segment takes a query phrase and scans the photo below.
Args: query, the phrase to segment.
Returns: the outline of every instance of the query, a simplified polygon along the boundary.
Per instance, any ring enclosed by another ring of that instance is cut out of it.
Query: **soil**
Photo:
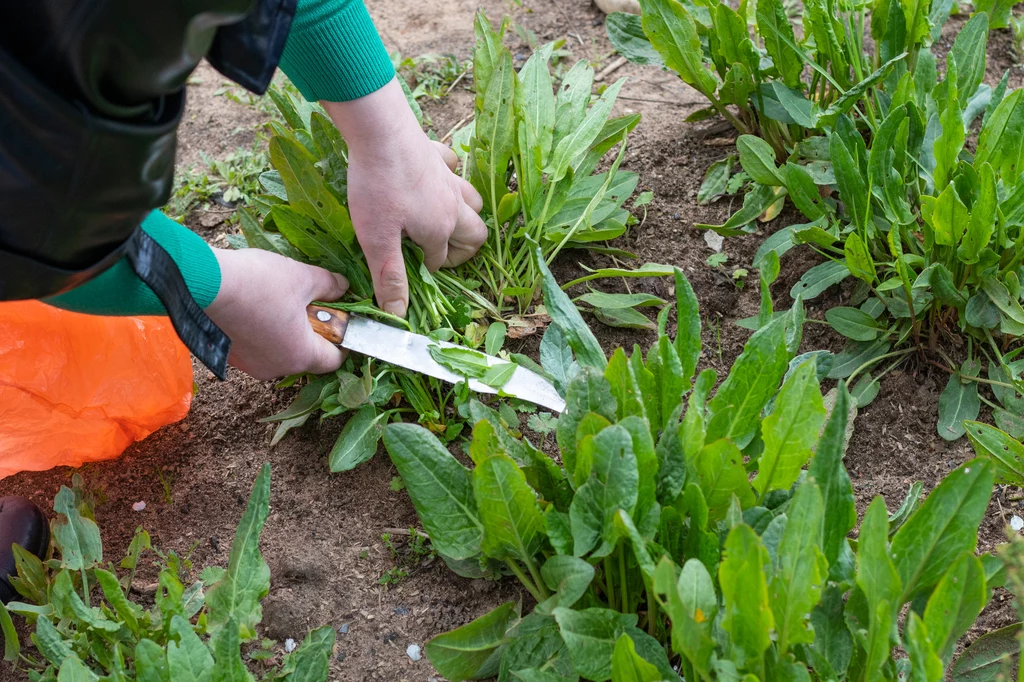
[[[418,523],[407,493],[390,489],[395,470],[384,452],[353,472],[329,475],[325,456],[343,426],[340,420],[306,424],[270,448],[273,426],[257,422],[287,405],[293,395],[233,370],[222,384],[196,364],[197,394],[189,416],[128,449],[120,459],[79,469],[102,500],[96,511],[108,560],[122,557],[137,525],[145,526],[157,547],[187,555],[196,568],[227,563],[231,539],[259,466],[270,461],[273,470],[271,512],[260,545],[272,571],[272,588],[264,604],[263,635],[278,641],[303,638],[308,628],[330,624],[340,632],[332,664],[331,680],[427,680],[437,676],[425,658],[412,662],[405,649],[465,623],[506,601],[529,599],[514,583],[460,579],[439,561],[421,563],[397,586],[382,588],[377,579],[395,564],[380,536]],[[655,192],[645,220],[618,244],[646,260],[682,267],[698,295],[704,318],[702,367],[715,367],[723,377],[750,334],[733,323],[758,311],[757,282],[739,288],[730,276],[735,268],[746,267],[764,236],[794,218],[785,214],[755,235],[726,239],[727,265],[715,271],[704,262],[712,252],[693,223],[721,223],[739,205],[736,199],[699,206],[695,198],[706,167],[736,149],[710,124],[687,124],[685,117],[706,105],[701,97],[669,73],[626,64],[611,77],[629,76],[617,105],[618,113],[641,111],[644,119],[631,137],[624,167],[640,173],[639,191]],[[875,495],[883,495],[894,511],[916,479],[929,489],[973,453],[965,438],[950,444],[938,437],[935,425],[938,397],[948,377],[939,370],[911,362],[884,378],[879,398],[860,412],[846,459],[861,512]],[[461,61],[471,57],[474,0],[373,0],[367,3],[388,48],[407,56],[453,52]],[[217,158],[253,142],[264,114],[224,96],[226,80],[204,63],[192,78],[185,120],[180,132],[179,171],[202,163],[200,151]],[[522,4],[488,0],[481,4],[493,21],[507,14],[542,42],[563,38],[575,58],[586,58],[601,68],[616,58],[604,33],[603,14],[587,0],[524,0]],[[47,510],[60,485],[69,484],[73,469],[13,475],[0,483],[0,495],[26,495]],[[459,86],[444,100],[422,104],[439,137],[472,113],[472,96]],[[1014,62],[1009,31],[992,33],[987,79],[993,86],[1008,68],[1012,88],[1024,85],[1024,73]],[[994,497],[980,535],[979,550],[989,551],[1003,539],[1004,519],[1022,503],[1007,500],[1001,489]],[[214,246],[226,246],[228,212],[215,208],[190,214],[187,223]],[[777,308],[789,307],[788,291],[811,262],[797,250],[789,254],[773,291]],[[1015,620],[1006,594],[987,608],[967,640]],[[649,346],[653,333],[596,328],[605,349],[636,343]],[[802,350],[842,348],[843,340],[822,325],[807,325]],[[560,278],[580,272],[577,259],[591,266],[605,263],[600,256],[570,252],[557,263]],[[835,288],[806,305],[809,317],[819,318],[849,292]],[[948,22],[936,52],[945,54],[964,19],[956,16]],[[632,280],[633,289],[669,296],[668,281]],[[507,38],[520,64],[530,50],[515,32]],[[399,553],[405,553],[406,535],[394,534]],[[0,680],[22,679],[7,668],[0,670]],[[152,582],[153,570],[146,569],[139,582]],[[143,512],[131,510],[138,500],[148,503]]]

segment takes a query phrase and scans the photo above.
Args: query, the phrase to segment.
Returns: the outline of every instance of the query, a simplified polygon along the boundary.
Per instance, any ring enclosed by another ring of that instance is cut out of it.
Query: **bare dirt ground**
[[[330,623],[340,632],[331,671],[333,680],[425,681],[437,675],[426,660],[411,661],[405,649],[477,617],[504,601],[525,598],[512,582],[469,581],[456,576],[439,561],[418,567],[399,585],[385,589],[377,578],[394,564],[380,537],[388,529],[416,526],[416,516],[405,492],[390,490],[394,470],[384,452],[354,472],[329,475],[325,455],[343,425],[337,420],[309,424],[270,448],[271,426],[256,421],[283,408],[292,396],[232,370],[227,383],[218,382],[196,365],[198,392],[189,417],[136,445],[116,461],[86,466],[80,471],[101,494],[97,515],[109,559],[120,559],[137,525],[146,526],[158,547],[189,555],[197,570],[209,564],[226,565],[232,535],[259,467],[268,460],[273,466],[271,513],[261,545],[272,571],[272,589],[264,605],[264,635],[273,639],[302,638],[308,628]],[[656,194],[645,222],[620,241],[644,260],[682,266],[699,297],[704,317],[704,367],[715,367],[723,376],[749,335],[733,321],[757,313],[757,285],[737,288],[730,277],[704,264],[711,251],[693,223],[721,223],[736,206],[727,199],[707,207],[696,204],[696,194],[707,165],[735,150],[706,124],[685,124],[683,118],[705,105],[697,94],[668,73],[627,65],[613,75],[630,77],[618,103],[618,113],[641,111],[644,119],[632,137],[624,167],[640,172],[640,190]],[[935,424],[938,396],[948,377],[912,362],[885,378],[879,398],[860,413],[846,460],[862,510],[874,495],[883,494],[893,511],[916,479],[930,489],[949,471],[973,455],[965,439],[951,444],[937,436]],[[409,57],[427,53],[454,53],[461,61],[471,57],[473,15],[479,4],[472,0],[367,0],[387,47]],[[225,80],[205,64],[193,79],[180,140],[179,171],[200,162],[200,150],[216,158],[252,144],[262,113],[219,95]],[[592,60],[598,70],[616,58],[604,33],[603,16],[588,0],[524,0],[523,5],[490,0],[481,4],[493,21],[507,14],[543,42],[564,37],[575,58]],[[0,495],[25,494],[47,509],[60,485],[69,483],[72,469],[15,475],[0,482]],[[472,112],[471,95],[460,87],[442,101],[423,104],[439,137]],[[994,84],[1009,67],[1012,87],[1021,87],[1024,74],[1013,62],[1008,33],[1002,30],[991,37],[988,80]],[[998,491],[980,537],[979,549],[990,550],[1002,539],[1003,515],[1022,505]],[[187,223],[214,246],[226,247],[226,213],[214,210],[190,215]],[[788,291],[806,268],[806,256],[793,252],[784,260],[781,278],[773,287],[777,308],[789,306]],[[728,271],[748,266],[763,235],[727,239]],[[806,325],[803,350],[842,348],[842,339],[820,325]],[[971,637],[1013,621],[1006,597],[988,608]],[[653,339],[645,332],[598,329],[605,348]],[[807,305],[809,316],[818,318],[847,293],[836,288]],[[565,277],[578,270],[576,252],[560,258],[558,274]],[[937,51],[947,50],[963,20],[952,18]],[[666,297],[670,284],[650,279],[635,286]],[[520,63],[530,51],[512,32],[508,40]],[[762,231],[768,233],[791,218],[785,214]],[[22,679],[8,670],[0,670],[0,680]],[[132,503],[147,501],[144,512],[132,512]],[[585,256],[586,264],[600,264],[600,257]]]

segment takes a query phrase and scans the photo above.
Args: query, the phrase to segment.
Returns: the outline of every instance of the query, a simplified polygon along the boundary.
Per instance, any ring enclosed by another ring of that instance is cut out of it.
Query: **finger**
[[[452,149],[443,143],[437,141],[433,141],[435,147],[448,167],[452,172],[456,172],[459,162],[458,157]]]
[[[362,246],[373,281],[375,295],[378,305],[387,312],[400,317],[404,317],[408,307],[408,287],[404,259],[402,254],[400,238],[392,239],[388,238],[381,241],[370,241]],[[396,237],[401,233],[397,230],[393,230],[389,232]],[[390,233],[380,228],[381,235]]]
[[[487,229],[477,212],[464,202],[459,203],[459,216],[455,229],[449,239],[447,251],[447,258],[444,263],[446,267],[454,267],[467,261],[474,255],[487,239]]]
[[[479,213],[483,207],[483,201],[482,197],[476,189],[468,182],[461,178],[457,178],[457,182],[464,201],[474,212]]]
[[[347,352],[314,332],[310,327],[309,335],[308,359],[306,371],[318,374],[324,374],[333,372],[339,368],[344,361]]]
[[[338,300],[347,292],[349,284],[347,280],[343,275],[331,272],[315,266],[306,266],[314,269],[315,275],[311,278],[310,301],[316,300],[329,302]]]

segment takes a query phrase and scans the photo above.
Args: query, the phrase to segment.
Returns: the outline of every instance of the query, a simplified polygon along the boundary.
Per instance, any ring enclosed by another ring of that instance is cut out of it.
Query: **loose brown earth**
[[[137,525],[146,526],[158,547],[189,555],[197,571],[208,564],[226,565],[232,535],[259,467],[269,460],[273,468],[271,513],[261,547],[273,573],[271,592],[264,604],[264,636],[278,640],[303,637],[308,628],[329,624],[340,630],[331,669],[334,680],[426,680],[437,675],[425,659],[413,663],[405,649],[477,617],[504,601],[525,598],[515,584],[460,579],[439,562],[421,566],[396,588],[380,588],[377,578],[393,564],[380,539],[386,529],[413,527],[418,521],[406,493],[389,489],[395,471],[384,452],[351,474],[329,475],[325,457],[342,426],[339,420],[307,425],[270,448],[271,427],[256,421],[283,408],[292,396],[234,371],[223,384],[196,365],[198,392],[190,416],[129,449],[118,461],[86,466],[80,471],[101,494],[97,515],[109,559],[121,558]],[[627,65],[613,75],[630,77],[617,106],[620,113],[637,110],[643,114],[624,166],[641,174],[640,190],[653,190],[655,198],[644,222],[619,244],[636,252],[641,260],[682,266],[699,297],[704,319],[702,367],[715,367],[723,376],[749,335],[733,321],[757,313],[757,286],[737,288],[729,277],[704,264],[711,252],[693,223],[721,223],[734,207],[727,199],[710,206],[698,206],[695,195],[708,164],[735,150],[704,124],[685,124],[683,118],[705,105],[697,94],[666,73]],[[937,399],[948,377],[913,361],[884,379],[879,397],[860,413],[846,459],[861,510],[874,495],[882,494],[893,511],[916,479],[933,487],[946,473],[973,455],[966,440],[948,444],[935,433]],[[471,56],[474,0],[371,0],[368,4],[388,48],[409,56],[427,53],[453,53],[463,60]],[[200,163],[200,149],[216,158],[251,144],[263,115],[217,94],[225,79],[204,64],[193,79],[180,139],[179,168]],[[615,58],[603,30],[603,16],[588,0],[524,1],[523,6],[488,0],[482,5],[493,20],[506,13],[544,42],[563,37],[576,58],[590,59],[599,70]],[[74,471],[66,468],[14,476],[0,482],[0,495],[25,494],[46,508]],[[423,104],[439,136],[472,112],[471,95],[459,88],[443,101]],[[990,39],[988,79],[993,85],[1009,67],[1011,88],[1024,85],[1024,73],[1014,65],[1009,32],[999,30]],[[1003,537],[1004,519],[1022,503],[1008,501],[1000,489],[981,530],[980,549],[990,551]],[[793,217],[783,215],[758,235],[726,240],[727,272],[749,266],[753,252],[766,234]],[[190,215],[188,223],[214,246],[226,246],[226,214],[215,209]],[[806,255],[792,253],[784,259],[782,275],[773,288],[777,308],[789,306],[788,290],[810,263]],[[1008,597],[1001,596],[986,611],[968,639],[1013,621]],[[820,325],[807,325],[803,349],[841,350],[843,340]],[[650,342],[653,334],[596,328],[604,348]],[[819,319],[848,293],[835,288],[807,305],[809,316]],[[558,274],[563,277],[579,272],[576,257],[594,266],[601,258],[571,253],[561,258]],[[936,51],[946,52],[964,20],[953,17]],[[669,283],[650,279],[632,285],[666,297]],[[513,33],[509,40],[520,64],[530,51]],[[4,668],[0,680],[23,679]],[[161,478],[170,481],[170,499],[165,499]],[[144,499],[146,510],[132,512],[132,504]]]

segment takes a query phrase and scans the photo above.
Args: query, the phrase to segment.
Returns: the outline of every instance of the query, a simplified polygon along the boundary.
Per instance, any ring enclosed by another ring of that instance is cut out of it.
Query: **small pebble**
[[[415,662],[421,660],[421,647],[416,644],[410,644],[407,648],[407,654],[411,660]]]
[[[406,606],[400,606],[393,609],[394,615],[403,616],[409,615],[410,611]]]
[[[144,510],[147,506],[145,501],[138,501],[132,505],[132,509],[136,512],[140,512]]]
[[[1017,515],[1013,515],[1010,520],[1010,526],[1012,530],[1016,532],[1020,532],[1024,527],[1024,519]]]
[[[292,653],[296,648],[296,643],[294,639],[288,638],[285,642],[284,646],[286,653]]]
[[[338,630],[339,634],[347,634],[349,629],[349,625],[347,623],[342,625],[341,625]]]

